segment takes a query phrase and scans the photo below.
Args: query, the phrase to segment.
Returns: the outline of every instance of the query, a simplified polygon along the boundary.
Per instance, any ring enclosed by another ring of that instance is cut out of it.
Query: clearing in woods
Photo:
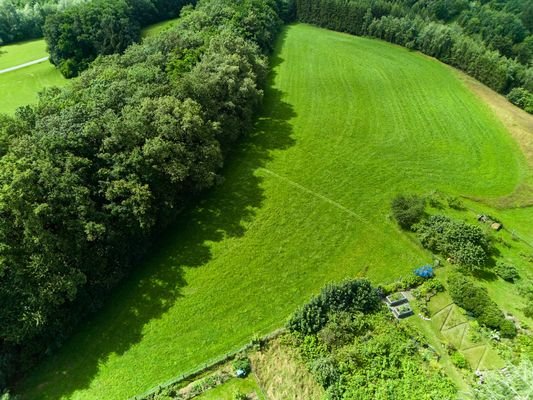
[[[365,274],[374,282],[389,282],[431,260],[431,256],[408,239],[388,216],[391,198],[401,192],[423,192],[434,190],[491,200],[511,194],[526,178],[529,168],[520,148],[486,104],[471,92],[452,69],[427,57],[384,42],[337,33],[301,24],[289,26],[280,36],[272,64],[273,70],[262,113],[253,132],[240,142],[223,171],[225,182],[206,194],[197,207],[186,211],[164,235],[147,260],[112,295],[103,309],[83,324],[62,349],[42,362],[18,388],[26,398],[57,399],[126,399],[242,345],[252,337],[283,325],[290,314],[327,282]]]

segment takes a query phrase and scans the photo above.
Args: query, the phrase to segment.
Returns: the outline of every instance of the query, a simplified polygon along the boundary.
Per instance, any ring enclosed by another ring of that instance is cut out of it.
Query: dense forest
[[[156,37],[129,47],[123,54],[98,58],[87,71],[65,89],[54,88],[43,92],[37,105],[20,108],[14,117],[0,116],[0,125],[0,260],[0,387],[32,365],[41,355],[60,345],[74,324],[87,313],[98,308],[104,296],[145,253],[154,234],[172,221],[177,213],[193,201],[197,194],[214,185],[225,155],[234,141],[251,127],[254,111],[261,102],[267,67],[266,57],[281,26],[285,7],[281,0],[247,0],[237,3],[230,0],[203,0],[194,8],[188,5],[176,27]]]
[[[307,22],[331,29],[357,35],[364,35],[378,38],[423,52],[464,71],[498,92],[508,95],[509,100],[529,112],[533,113],[533,40],[532,32],[533,3],[526,0],[517,0],[510,2],[495,1],[475,3],[459,0],[419,0],[296,0],[299,21]]]

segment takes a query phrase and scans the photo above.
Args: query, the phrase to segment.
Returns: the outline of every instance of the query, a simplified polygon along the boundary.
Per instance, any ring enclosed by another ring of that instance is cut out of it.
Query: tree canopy
[[[176,27],[158,36],[128,47],[123,54],[101,57],[65,89],[54,88],[43,91],[37,105],[20,108],[14,117],[0,118],[0,249],[0,377],[8,378],[29,365],[54,342],[60,342],[77,320],[100,304],[104,296],[144,254],[154,233],[169,223],[179,211],[193,202],[196,195],[214,184],[225,155],[235,139],[250,129],[255,110],[261,102],[266,75],[266,55],[282,23],[279,14],[284,7],[281,1],[245,0],[238,3],[228,0],[203,0],[194,8],[188,6]]]

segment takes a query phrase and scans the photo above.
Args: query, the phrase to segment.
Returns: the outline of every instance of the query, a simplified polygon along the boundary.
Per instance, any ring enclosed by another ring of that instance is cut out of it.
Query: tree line
[[[533,113],[533,67],[521,63],[518,57],[512,58],[502,55],[498,49],[493,49],[481,36],[471,35],[458,23],[448,24],[427,17],[415,7],[408,6],[409,0],[396,1],[384,0],[296,0],[297,16],[300,21],[314,24],[323,27],[352,34],[375,37],[425,53],[462,70],[498,92],[507,95],[513,103]],[[508,33],[516,41],[530,37],[529,31],[522,22],[516,22],[520,32],[513,36],[513,29]],[[483,18],[482,13],[477,16]]]
[[[155,233],[170,223],[184,207],[192,205],[197,194],[214,185],[225,156],[236,139],[251,128],[254,113],[261,101],[267,72],[267,58],[287,7],[283,0],[200,0],[195,8],[186,6],[176,26],[155,37],[129,47],[121,54],[100,57],[67,88],[50,88],[41,93],[37,104],[20,108],[14,117],[0,115],[0,297],[0,388],[19,376],[45,353],[60,345],[83,316],[99,308],[103,299],[147,251]]]

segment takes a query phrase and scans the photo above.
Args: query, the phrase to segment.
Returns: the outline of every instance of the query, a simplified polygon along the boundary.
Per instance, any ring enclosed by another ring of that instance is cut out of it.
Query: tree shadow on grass
[[[58,352],[45,359],[28,378],[19,386],[24,398],[56,399],[64,397],[69,398],[75,391],[87,389],[98,372],[100,366],[112,355],[121,355],[143,339],[143,328],[150,321],[161,317],[182,295],[182,288],[187,285],[184,275],[184,267],[201,267],[213,259],[208,242],[217,242],[229,237],[239,237],[245,234],[245,221],[252,221],[265,198],[261,187],[263,179],[255,174],[256,170],[264,166],[272,157],[272,151],[288,149],[295,143],[291,136],[292,128],[289,122],[296,115],[291,105],[282,100],[283,94],[273,86],[275,72],[271,72],[262,110],[251,133],[236,143],[221,174],[225,178],[223,183],[211,190],[195,201],[196,206],[186,209],[168,229],[156,239],[148,256],[114,292],[106,301],[105,306],[78,327],[76,332]],[[273,56],[270,65],[274,67],[283,62],[280,57]],[[277,45],[282,47],[284,39],[283,33]],[[113,385],[123,385],[121,381]]]

